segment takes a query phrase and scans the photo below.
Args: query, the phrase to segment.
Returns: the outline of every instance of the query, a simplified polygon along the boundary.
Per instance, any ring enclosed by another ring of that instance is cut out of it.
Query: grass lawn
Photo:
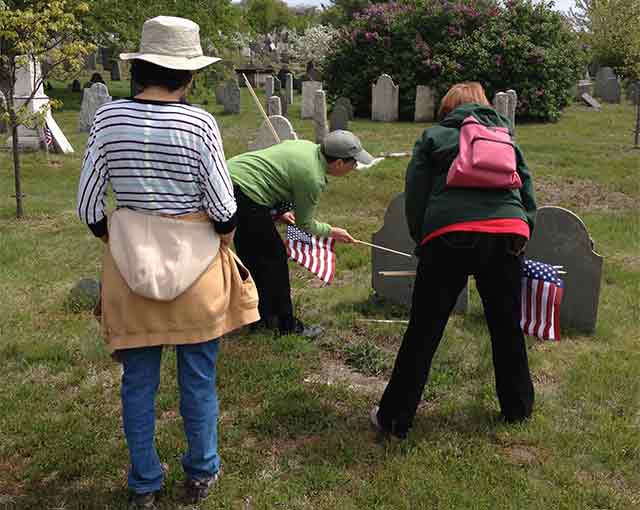
[[[477,294],[472,287],[470,311],[449,321],[413,431],[406,443],[378,445],[368,427],[367,412],[379,398],[403,332],[402,325],[361,323],[358,318],[405,318],[408,310],[377,303],[370,287],[370,252],[365,247],[338,245],[335,284],[324,289],[308,272],[291,265],[296,310],[306,321],[322,323],[328,333],[316,343],[294,336],[275,339],[237,334],[224,338],[219,362],[220,448],[225,474],[203,509],[520,509],[640,509],[640,151],[631,149],[634,112],[630,105],[605,105],[600,113],[571,106],[557,124],[520,124],[516,133],[534,175],[540,205],[560,205],[581,215],[605,262],[596,335],[566,334],[560,343],[543,343],[529,338],[529,356],[537,393],[535,416],[526,424],[510,427],[499,422],[488,334]],[[90,311],[73,312],[67,305],[69,290],[79,279],[99,277],[101,245],[75,217],[75,193],[86,134],[78,134],[79,97],[58,88],[50,94],[67,102],[55,116],[77,152],[71,156],[31,154],[22,156],[26,219],[16,221],[11,156],[0,154],[0,509],[100,509],[125,507],[128,457],[121,428],[119,390],[120,366],[109,359]],[[389,159],[368,171],[332,181],[321,203],[320,218],[347,229],[364,241],[380,228],[387,203],[402,189],[407,159]],[[184,448],[175,375],[175,354],[166,348],[158,402],[157,441],[161,457],[170,467],[163,509],[178,508],[182,476],[180,457]],[[425,124],[356,121],[350,125],[372,153],[410,150]],[[261,121],[245,89],[241,115],[226,116],[210,97],[197,99],[217,117],[223,133],[227,158],[242,151]],[[313,122],[299,120],[299,95],[289,115],[300,138],[313,139]],[[113,95],[126,96],[128,83],[109,84]]]

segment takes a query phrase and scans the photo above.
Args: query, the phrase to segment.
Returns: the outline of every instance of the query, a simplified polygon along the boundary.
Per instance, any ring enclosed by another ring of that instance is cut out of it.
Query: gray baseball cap
[[[349,159],[353,158],[359,163],[365,165],[369,165],[374,159],[368,152],[364,150],[360,141],[352,132],[344,130],[336,130],[328,134],[324,139],[322,144],[324,155],[340,159]]]

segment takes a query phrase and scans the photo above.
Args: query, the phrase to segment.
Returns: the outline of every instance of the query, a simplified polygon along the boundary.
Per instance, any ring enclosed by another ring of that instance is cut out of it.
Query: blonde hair
[[[476,103],[488,106],[491,106],[486,97],[485,92],[481,84],[477,82],[463,82],[452,86],[441,100],[440,106],[438,112],[438,117],[441,121],[453,110],[462,104],[471,103]]]

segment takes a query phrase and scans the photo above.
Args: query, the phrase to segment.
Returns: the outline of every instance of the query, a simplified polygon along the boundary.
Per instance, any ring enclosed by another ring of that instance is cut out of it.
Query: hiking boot
[[[378,418],[379,406],[374,406],[371,410],[369,414],[369,419],[372,427],[375,431],[380,439],[385,440],[391,439],[395,439],[399,441],[407,439],[407,431],[403,432],[393,431],[387,430],[380,422]]]
[[[158,508],[155,506],[156,496],[156,492],[151,492],[142,494],[130,493],[128,501],[128,508],[131,510],[155,510]]]
[[[189,504],[196,504],[206,499],[209,495],[211,490],[219,478],[220,472],[211,477],[204,479],[187,479],[184,484],[185,490],[185,495],[186,499]]]

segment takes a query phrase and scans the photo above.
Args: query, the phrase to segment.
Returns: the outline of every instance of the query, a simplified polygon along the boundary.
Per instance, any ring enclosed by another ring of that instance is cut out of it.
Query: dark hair
[[[193,72],[188,70],[179,70],[171,69],[138,59],[133,59],[131,66],[131,79],[137,84],[144,89],[150,86],[157,86],[164,87],[172,92],[181,88],[189,84],[193,77]]]

